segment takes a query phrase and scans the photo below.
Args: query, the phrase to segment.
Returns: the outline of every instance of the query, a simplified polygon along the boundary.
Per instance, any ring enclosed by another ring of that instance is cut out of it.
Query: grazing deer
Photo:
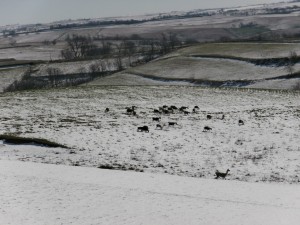
[[[212,128],[208,126],[205,126],[203,130],[203,132],[206,132],[212,130]]]
[[[179,110],[183,112],[184,111],[189,107],[183,106],[182,107],[181,106]]]
[[[161,111],[156,109],[155,108],[153,112],[156,113],[161,113]]]
[[[226,173],[218,172],[220,171],[216,170],[215,175],[216,176],[215,179],[218,179],[220,177],[224,179],[225,179],[228,174],[228,172],[231,170],[227,169]]]
[[[133,106],[130,108],[127,107],[127,111],[126,109],[127,114],[133,114],[135,112],[135,108],[137,107]]]
[[[156,125],[156,129],[158,129],[162,130],[162,125],[158,124]]]
[[[207,115],[207,119],[209,120],[213,118],[212,117],[211,115]]]
[[[152,120],[154,121],[158,121],[158,123],[161,119],[161,117],[153,117]]]
[[[169,127],[170,126],[174,126],[177,125],[177,122],[168,122]]]
[[[149,130],[148,126],[141,126],[143,127],[138,127],[137,130],[137,132],[144,132],[142,131],[149,133]]]
[[[184,115],[189,115],[191,113],[187,111],[183,111],[184,113]]]
[[[168,110],[163,110],[163,113],[166,114],[170,114],[170,111]]]
[[[109,108],[106,108],[105,111],[105,113],[108,113],[109,112]]]
[[[240,126],[243,125],[244,125],[244,121],[243,120],[239,120],[238,123]]]

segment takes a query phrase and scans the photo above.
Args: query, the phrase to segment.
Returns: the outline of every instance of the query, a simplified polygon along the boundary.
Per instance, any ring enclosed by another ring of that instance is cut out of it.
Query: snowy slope
[[[300,124],[300,93],[267,91],[223,89],[205,89],[196,87],[172,86],[107,87],[87,86],[87,87],[8,93],[0,94],[0,134],[8,133],[23,137],[42,138],[71,147],[73,152],[68,149],[43,149],[30,146],[0,145],[0,159],[10,159],[57,164],[86,166],[95,167],[109,165],[116,169],[135,170],[153,173],[164,173],[212,179],[216,169],[222,170],[231,169],[231,174],[227,179],[254,182],[282,182],[299,184],[300,160],[299,132]],[[165,104],[179,106],[189,106],[190,113],[196,104],[200,108],[198,112],[185,115],[178,110],[171,114],[156,114],[152,111]],[[137,116],[126,115],[126,107],[136,105]],[[137,126],[148,125],[150,133],[137,132]],[[162,130],[156,128],[157,122],[153,121],[152,117],[161,117]],[[204,125],[212,128],[211,132],[203,132]],[[238,125],[238,119],[246,121],[242,127]],[[168,122],[177,122],[178,126],[168,126]],[[109,113],[104,112],[106,107],[111,108]],[[211,115],[212,119],[208,120],[206,115]],[[221,120],[221,115],[225,115],[225,119]]]
[[[165,175],[157,175],[140,173],[103,170],[92,168],[73,167],[43,164],[26,163],[0,160],[0,225],[14,224],[30,225],[83,224],[87,225],[96,224],[132,225],[139,224],[143,225],[164,224],[180,225],[184,224],[253,225],[263,224],[282,225],[293,225],[299,224],[300,197],[299,186],[295,185],[261,184],[216,180],[208,180]]]

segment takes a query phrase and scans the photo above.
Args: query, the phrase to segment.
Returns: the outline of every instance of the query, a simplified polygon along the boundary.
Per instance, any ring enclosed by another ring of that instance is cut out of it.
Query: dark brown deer
[[[231,170],[227,169],[226,173],[218,172],[220,171],[216,170],[215,175],[216,176],[215,179],[218,179],[220,177],[224,179],[225,179],[228,174],[228,172]]]
[[[153,112],[155,113],[159,113],[160,115],[161,111],[160,110],[154,109]]]
[[[158,123],[161,119],[161,117],[153,117],[152,120],[154,121],[158,121]]]
[[[183,112],[184,111],[189,107],[183,106],[178,109]]]
[[[238,123],[240,126],[243,125],[244,125],[244,121],[243,120],[239,120]]]
[[[168,122],[169,127],[170,126],[174,126],[177,125],[177,122]]]
[[[156,129],[158,129],[162,130],[162,126],[159,124],[157,124],[156,127]]]
[[[211,127],[207,126],[205,126],[203,130],[203,132],[211,131],[213,129]]]
[[[149,133],[149,130],[148,126],[141,126],[143,127],[138,127],[137,130],[139,132],[145,132]]]
[[[126,111],[128,115],[129,113],[129,115],[134,113],[135,112],[135,108],[137,107],[133,106],[130,108],[128,106]]]

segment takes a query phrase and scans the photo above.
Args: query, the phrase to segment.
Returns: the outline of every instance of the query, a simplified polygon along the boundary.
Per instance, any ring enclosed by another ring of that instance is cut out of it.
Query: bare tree
[[[169,52],[169,44],[167,36],[165,33],[162,33],[161,35],[162,39],[161,37],[161,43],[160,41],[161,45],[161,49],[163,55],[164,54],[168,52]]]
[[[182,45],[181,44],[181,43],[179,39],[178,38],[176,33],[171,33],[170,31],[169,36],[169,44],[171,49],[174,50],[176,46]]]
[[[289,56],[289,60],[292,64],[296,64],[298,61],[298,56],[296,52],[294,51],[290,51]]]
[[[56,45],[57,44],[57,40],[55,39],[51,41],[52,45]]]
[[[9,43],[12,47],[16,46],[17,41],[13,38],[11,38],[9,39]]]
[[[123,59],[119,56],[118,56],[114,58],[113,61],[114,68],[119,71],[120,71],[124,68],[122,60]]]
[[[87,69],[85,67],[82,67],[78,68],[77,72],[78,70],[78,73],[83,74],[87,74]]]
[[[102,62],[103,70],[106,71],[111,71],[113,67],[113,64],[111,60],[107,58]]]
[[[124,56],[128,57],[129,65],[133,64],[132,63],[132,59],[131,61],[132,56],[136,53],[136,46],[134,42],[126,40],[124,40],[123,43],[123,52]]]
[[[89,56],[93,49],[97,47],[96,46],[93,42],[92,38],[90,37],[82,36],[74,34],[70,37],[69,35],[66,39],[67,45],[67,49],[63,50],[61,53],[62,57],[66,59],[76,59],[83,58]]]
[[[146,44],[147,44],[148,48],[146,52],[144,53],[146,56],[146,61],[149,61],[154,59],[158,52],[162,52],[163,50],[162,51],[163,45],[161,43],[154,40],[148,40]]]
[[[29,66],[24,73],[22,77],[23,80],[27,80],[31,78],[31,77],[34,72],[33,67],[31,66]]]
[[[289,62],[288,63],[285,68],[286,68],[286,70],[290,76],[291,75],[294,73],[294,64],[293,64]]]
[[[291,76],[294,72],[294,66],[298,61],[298,57],[296,52],[294,51],[290,51],[288,59],[288,64],[287,62],[286,69],[287,71]]]
[[[103,72],[103,66],[102,62],[97,61],[97,62],[94,63],[89,66],[89,72],[93,74],[94,74],[98,73]]]
[[[64,49],[66,50],[61,50],[61,55],[63,59],[70,60],[75,58],[75,56],[73,52],[69,49]]]
[[[116,70],[122,70],[124,68],[122,60],[123,54],[124,43],[122,42],[118,44],[116,44],[116,52],[113,62],[113,64]]]
[[[298,81],[293,88],[295,90],[300,91],[300,81]]]
[[[57,87],[58,85],[58,76],[63,74],[62,70],[58,68],[57,68],[50,67],[46,69],[46,73],[48,74],[51,87]]]
[[[112,49],[112,43],[110,42],[105,41],[104,37],[102,35],[101,39],[101,43],[102,47],[101,51],[103,55],[107,55],[111,53]]]
[[[46,38],[43,42],[43,44],[47,46],[51,44],[52,43],[48,40]]]

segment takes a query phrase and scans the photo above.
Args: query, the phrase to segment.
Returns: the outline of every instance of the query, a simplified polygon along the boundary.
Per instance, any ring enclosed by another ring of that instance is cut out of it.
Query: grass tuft
[[[0,140],[4,140],[4,143],[13,144],[33,144],[42,145],[48,147],[55,147],[53,148],[59,147],[63,148],[67,148],[69,147],[53,142],[49,141],[45,139],[35,138],[31,138],[19,137],[12,134],[3,134],[5,135],[0,135]]]

